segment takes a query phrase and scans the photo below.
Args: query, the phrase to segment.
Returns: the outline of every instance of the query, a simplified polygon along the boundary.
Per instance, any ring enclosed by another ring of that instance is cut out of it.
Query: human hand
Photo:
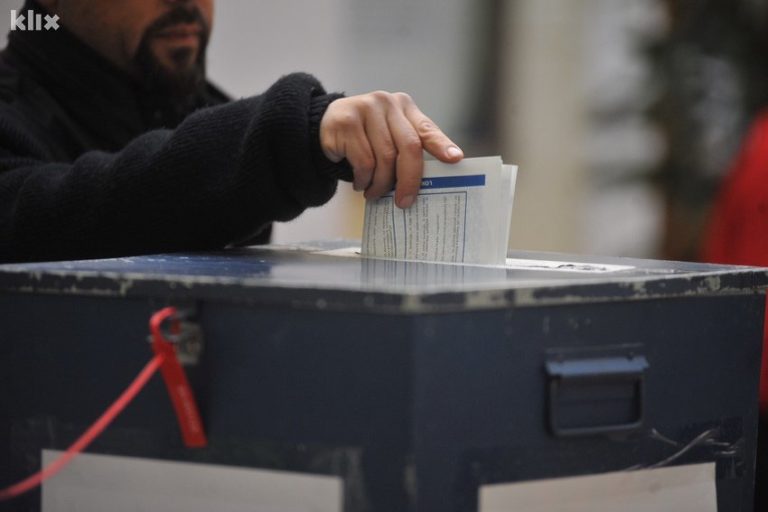
[[[463,159],[463,152],[421,111],[407,94],[377,91],[371,93],[339,99],[329,105],[320,123],[320,143],[325,156],[330,160],[336,162],[346,158],[354,170],[354,188],[359,191],[364,189],[366,198],[375,199],[389,192],[396,183],[395,202],[401,209],[412,206],[420,187],[423,171],[423,149],[445,163],[454,163]]]

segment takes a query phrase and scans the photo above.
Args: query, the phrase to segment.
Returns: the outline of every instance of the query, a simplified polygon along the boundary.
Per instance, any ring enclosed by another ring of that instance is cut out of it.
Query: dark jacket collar
[[[98,147],[105,149],[118,149],[134,137],[153,128],[174,127],[187,115],[197,108],[226,101],[227,97],[207,83],[190,98],[178,99],[159,91],[149,90],[77,38],[60,24],[59,30],[21,31],[10,31],[6,52],[11,61],[21,74],[29,77],[56,99],[76,122],[98,139],[94,141]],[[29,10],[45,14],[45,10],[33,0],[28,0],[23,8],[23,15]],[[110,123],[106,130],[105,123]]]

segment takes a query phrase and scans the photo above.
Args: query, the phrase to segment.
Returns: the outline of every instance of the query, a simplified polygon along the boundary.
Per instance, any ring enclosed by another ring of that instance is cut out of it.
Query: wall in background
[[[669,20],[660,0],[636,0],[620,2],[613,0],[587,0],[585,4],[583,38],[583,102],[588,122],[584,149],[589,170],[586,201],[586,226],[583,242],[586,249],[595,253],[644,257],[658,256],[664,222],[664,201],[653,174],[667,150],[661,128],[648,117],[648,110],[659,97],[659,86],[653,72],[651,49],[667,33]]]
[[[505,161],[520,165],[513,216],[510,246],[519,249],[561,251],[584,251],[585,188],[587,172],[584,153],[585,111],[581,101],[584,55],[579,41],[583,31],[584,0],[518,0],[504,8],[504,36],[500,60],[502,69],[499,106],[503,114],[500,118],[501,150]]]
[[[668,21],[659,0],[517,0],[504,8],[504,41],[499,53],[503,71],[499,97],[501,146],[506,159],[521,164],[510,244],[516,248],[649,257],[657,256],[663,225],[663,202],[649,175],[664,155],[663,137],[657,126],[649,122],[646,110],[656,98],[648,47],[665,32]]]
[[[23,4],[23,0],[2,0],[0,3],[0,46],[5,46],[7,42],[7,34],[10,29],[10,9],[17,9]]]
[[[463,121],[467,116],[471,81],[471,52],[477,37],[471,0],[391,0],[384,2],[373,0],[286,0],[279,2],[255,2],[251,0],[218,1],[214,33],[209,50],[209,76],[232,95],[245,96],[261,92],[283,74],[300,70],[315,74],[329,90],[357,94],[379,89],[409,92],[425,112],[459,142],[463,142]],[[359,238],[362,232],[363,202],[348,184],[342,184],[338,195],[327,205],[307,212],[293,222],[278,224],[275,231],[275,242],[286,242],[324,238]]]

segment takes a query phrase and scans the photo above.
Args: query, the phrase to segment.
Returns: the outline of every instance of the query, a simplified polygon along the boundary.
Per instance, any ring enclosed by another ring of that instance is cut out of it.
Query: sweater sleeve
[[[348,164],[334,164],[325,158],[320,148],[318,129],[321,118],[329,103],[341,96],[326,94],[321,85],[310,75],[294,74],[281,78],[265,94],[197,111],[174,130],[157,130],[141,135],[116,154],[90,150],[71,163],[47,162],[40,157],[37,142],[10,120],[0,118],[0,261],[73,259],[185,250],[216,249],[250,237],[269,222],[291,220],[306,208],[326,203],[334,194],[338,177],[349,179]]]

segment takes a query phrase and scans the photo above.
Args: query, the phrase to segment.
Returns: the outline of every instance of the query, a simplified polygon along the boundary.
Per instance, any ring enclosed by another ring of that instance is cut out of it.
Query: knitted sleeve
[[[269,222],[293,219],[306,208],[326,203],[334,194],[338,178],[349,179],[351,173],[347,163],[335,164],[325,158],[319,146],[319,124],[326,107],[341,95],[327,95],[317,80],[307,74],[294,74],[281,78],[265,94],[197,111],[174,130],[156,130],[140,136],[117,153],[87,152],[71,163],[46,162],[39,157],[39,144],[11,120],[0,117],[0,261],[45,260],[101,257],[158,252],[220,248],[252,236]]]

